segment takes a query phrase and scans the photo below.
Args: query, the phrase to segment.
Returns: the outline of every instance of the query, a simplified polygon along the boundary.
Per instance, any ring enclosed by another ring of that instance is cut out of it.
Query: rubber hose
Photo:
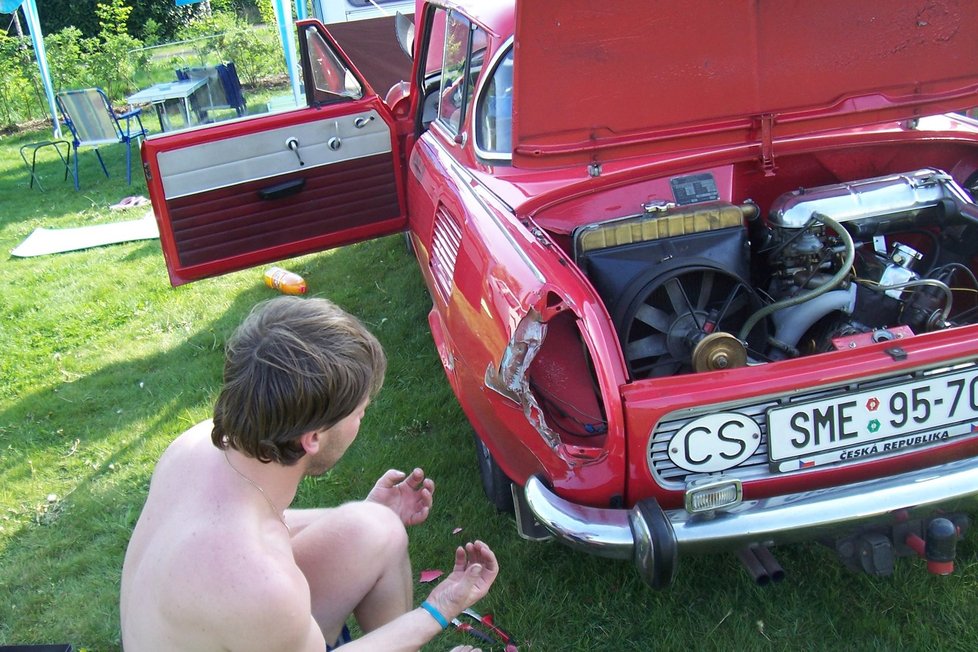
[[[834,275],[823,285],[809,292],[779,301],[760,308],[748,318],[739,332],[738,337],[741,341],[746,341],[747,336],[758,322],[774,312],[811,300],[837,287],[849,273],[855,260],[855,247],[852,239],[848,232],[834,219],[816,212],[811,216],[826,225],[838,234],[845,246],[845,257],[843,263],[838,272]]]

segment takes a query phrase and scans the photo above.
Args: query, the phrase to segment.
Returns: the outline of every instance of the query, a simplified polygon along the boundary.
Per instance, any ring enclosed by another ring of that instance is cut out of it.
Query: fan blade
[[[643,304],[636,313],[635,318],[647,325],[660,332],[664,333],[668,332],[671,321],[670,315],[663,311],[653,307],[647,304]]]
[[[674,277],[665,282],[664,286],[672,306],[676,315],[679,316],[693,311],[693,306],[686,295],[685,290],[677,277]]]
[[[744,286],[738,285],[734,293],[733,292],[723,307],[718,317],[718,323],[722,322],[728,317],[736,316],[742,310],[749,307],[749,297],[745,294],[736,292]]]
[[[633,360],[650,357],[665,355],[668,351],[666,344],[666,337],[663,335],[650,335],[628,343],[626,353],[629,360]]]
[[[697,299],[696,310],[699,313],[703,313],[712,294],[715,275],[711,270],[702,271],[702,276],[699,295]]]

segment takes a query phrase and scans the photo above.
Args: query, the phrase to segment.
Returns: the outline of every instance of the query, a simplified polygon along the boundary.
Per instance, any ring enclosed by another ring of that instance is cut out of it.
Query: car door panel
[[[387,214],[398,220],[397,192],[389,157],[375,157],[373,161],[358,160],[355,166],[349,163],[308,170],[289,176],[289,181],[276,184],[275,179],[252,181],[209,191],[203,195],[188,195],[168,202],[173,241],[178,254],[179,265],[184,268],[196,268],[216,259],[229,263],[240,256],[245,266],[251,266],[253,256],[265,254],[274,259],[297,254],[293,246],[313,251],[334,245],[329,236],[337,230],[362,231],[369,236],[369,230],[363,226],[371,214]]]
[[[360,99],[342,97],[332,102],[147,139],[141,150],[171,284],[175,285],[396,232],[407,226],[397,129],[389,110],[376,95],[369,93]]]
[[[391,152],[390,132],[375,110],[366,110],[342,116],[334,120],[323,120],[246,133],[217,141],[199,143],[179,149],[161,152],[158,158],[166,200],[249,181],[274,178],[301,169],[310,170],[328,165]],[[287,145],[294,142],[294,151]]]

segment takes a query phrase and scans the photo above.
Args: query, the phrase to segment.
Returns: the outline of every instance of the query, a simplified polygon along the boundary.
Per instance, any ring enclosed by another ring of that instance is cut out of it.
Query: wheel
[[[489,450],[477,434],[473,433],[479,470],[484,491],[490,502],[501,512],[510,513],[514,511],[511,489],[512,482],[500,468]]]

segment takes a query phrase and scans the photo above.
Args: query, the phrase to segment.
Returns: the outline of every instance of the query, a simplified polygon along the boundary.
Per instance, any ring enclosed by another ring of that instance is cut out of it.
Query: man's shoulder
[[[233,599],[244,612],[256,609],[267,609],[269,605],[283,605],[282,610],[291,610],[309,604],[309,589],[304,577],[297,568],[270,559],[261,565],[244,562],[240,567],[225,569],[223,573],[224,586],[236,586]],[[309,607],[304,610],[309,614]]]
[[[206,419],[189,428],[179,435],[168,445],[167,450],[164,455],[171,452],[193,447],[202,443],[211,441],[210,437],[213,429],[213,423],[212,419]]]

